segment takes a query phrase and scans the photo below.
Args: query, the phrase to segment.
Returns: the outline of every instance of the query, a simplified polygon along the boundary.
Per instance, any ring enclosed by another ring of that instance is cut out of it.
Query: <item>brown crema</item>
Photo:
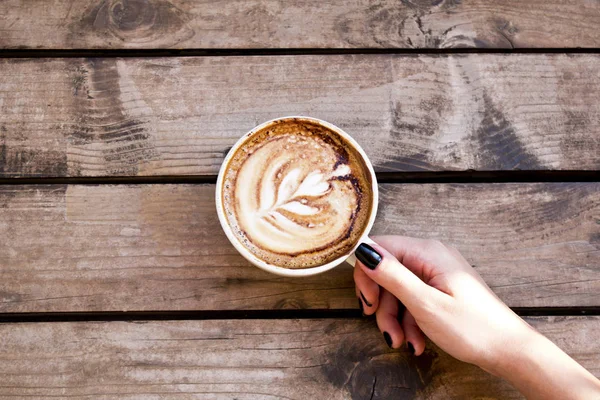
[[[349,252],[361,237],[368,223],[373,200],[371,175],[360,154],[355,148],[336,132],[313,121],[298,118],[277,121],[250,135],[244,144],[236,150],[225,169],[222,190],[222,205],[228,222],[237,240],[255,256],[268,264],[291,269],[309,268],[323,265]]]

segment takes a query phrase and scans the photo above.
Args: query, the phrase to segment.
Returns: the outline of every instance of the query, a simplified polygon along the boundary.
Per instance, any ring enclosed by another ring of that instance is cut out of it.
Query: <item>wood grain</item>
[[[600,170],[600,114],[597,106],[600,102],[600,55],[487,55],[435,56],[359,55],[314,56],[87,59],[0,59],[0,177],[38,176],[215,175],[226,152],[240,136],[261,122],[286,115],[309,115],[331,121],[355,137],[365,148],[378,171],[507,170]]]
[[[496,48],[510,49],[515,48],[599,47],[600,6],[597,1],[566,2],[562,1],[476,0],[424,0],[402,1],[387,0],[327,1],[310,0],[291,4],[285,1],[241,0],[221,2],[173,0],[69,0],[35,1],[4,0],[0,4],[0,48],[52,49],[89,48],[95,49],[202,48],[210,49],[281,48]]]
[[[64,186],[0,186],[0,312],[267,309],[357,309],[351,266],[343,265],[323,275],[300,279],[286,279],[263,272],[247,263],[227,241],[214,212],[214,185]],[[558,183],[554,184],[481,184],[381,185],[380,208],[373,234],[399,234],[438,239],[456,246],[476,268],[501,298],[511,306],[534,307],[561,306],[600,306],[600,183]]]
[[[513,399],[522,397],[506,383],[474,366],[458,362],[431,344],[421,357],[410,356],[405,350],[393,351],[388,349],[373,321],[328,319],[324,320],[251,320],[73,323],[0,324],[0,397],[100,397],[104,399],[191,398],[230,399],[430,399]],[[539,317],[527,319],[529,323],[545,334],[596,376],[600,376],[600,317]]]

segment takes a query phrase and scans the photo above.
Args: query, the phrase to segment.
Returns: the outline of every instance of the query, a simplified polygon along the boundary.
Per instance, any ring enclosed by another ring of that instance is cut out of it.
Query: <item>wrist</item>
[[[517,368],[523,365],[526,360],[535,356],[531,353],[532,349],[539,348],[540,343],[547,339],[506,306],[504,310],[495,310],[494,314],[496,318],[490,325],[488,332],[493,332],[487,340],[487,344],[483,346],[484,352],[476,363],[479,367],[492,374],[507,380],[511,381],[511,375],[518,373]]]
[[[545,337],[524,322],[525,326],[518,331],[504,337],[496,346],[497,349],[492,356],[485,362],[480,365],[481,368],[494,375],[502,378],[510,382],[514,382],[517,378],[522,377],[532,370],[531,362],[535,360],[535,350],[541,347],[543,342],[548,341]]]
[[[536,331],[523,321],[526,328],[512,336],[511,342],[505,342],[503,349],[497,352],[498,356],[494,358],[493,362],[480,366],[485,370],[508,381],[529,399],[588,399],[594,396],[600,396],[600,382],[551,341]]]

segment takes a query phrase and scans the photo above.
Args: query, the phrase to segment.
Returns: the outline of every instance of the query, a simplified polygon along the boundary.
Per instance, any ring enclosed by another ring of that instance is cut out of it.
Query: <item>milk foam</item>
[[[370,204],[364,204],[370,199],[366,172],[353,154],[348,154],[347,147],[330,140],[330,136],[316,135],[298,129],[268,135],[254,145],[241,148],[233,159],[232,172],[226,177],[225,209],[229,211],[229,219],[237,235],[246,246],[267,262],[292,268],[308,267],[324,263],[354,244],[351,240],[360,235]]]

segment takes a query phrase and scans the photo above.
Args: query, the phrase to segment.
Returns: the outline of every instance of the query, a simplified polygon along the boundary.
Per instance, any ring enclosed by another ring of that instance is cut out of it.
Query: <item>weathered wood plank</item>
[[[0,3],[0,47],[46,49],[84,48],[121,49],[174,48],[242,49],[247,48],[452,48],[461,47],[492,48],[599,47],[600,6],[596,0],[575,2],[531,0],[526,2],[516,0],[412,1],[379,0],[375,1],[361,0],[350,2],[339,0],[325,2],[312,0],[291,4],[285,1],[241,0],[221,2],[173,0],[68,0],[34,1],[5,0]]]
[[[216,174],[227,149],[244,133],[260,122],[285,115],[310,115],[336,123],[358,139],[379,171],[460,170],[600,170],[600,79],[600,55],[487,55],[417,56],[374,55],[125,59],[64,59],[0,60],[0,176],[83,176]]]
[[[509,385],[474,366],[457,361],[430,344],[422,356],[415,357],[402,350],[392,351],[388,349],[373,321],[327,319],[323,320],[248,320],[140,322],[0,324],[0,396],[85,397],[140,399],[154,398],[273,399],[464,399],[468,398],[505,399],[523,398]],[[528,319],[529,323],[545,334],[596,376],[600,376],[600,317],[538,317]]]
[[[349,309],[357,307],[351,267],[343,265],[321,276],[299,279],[283,279],[250,266],[229,243],[222,231],[214,210],[214,185],[64,186],[0,186],[0,312],[257,309],[303,308],[324,309]],[[600,306],[600,183],[559,184],[487,184],[381,185],[380,211],[374,230],[374,234],[400,234],[439,239],[458,247],[504,301],[511,306],[535,307],[554,306]]]

